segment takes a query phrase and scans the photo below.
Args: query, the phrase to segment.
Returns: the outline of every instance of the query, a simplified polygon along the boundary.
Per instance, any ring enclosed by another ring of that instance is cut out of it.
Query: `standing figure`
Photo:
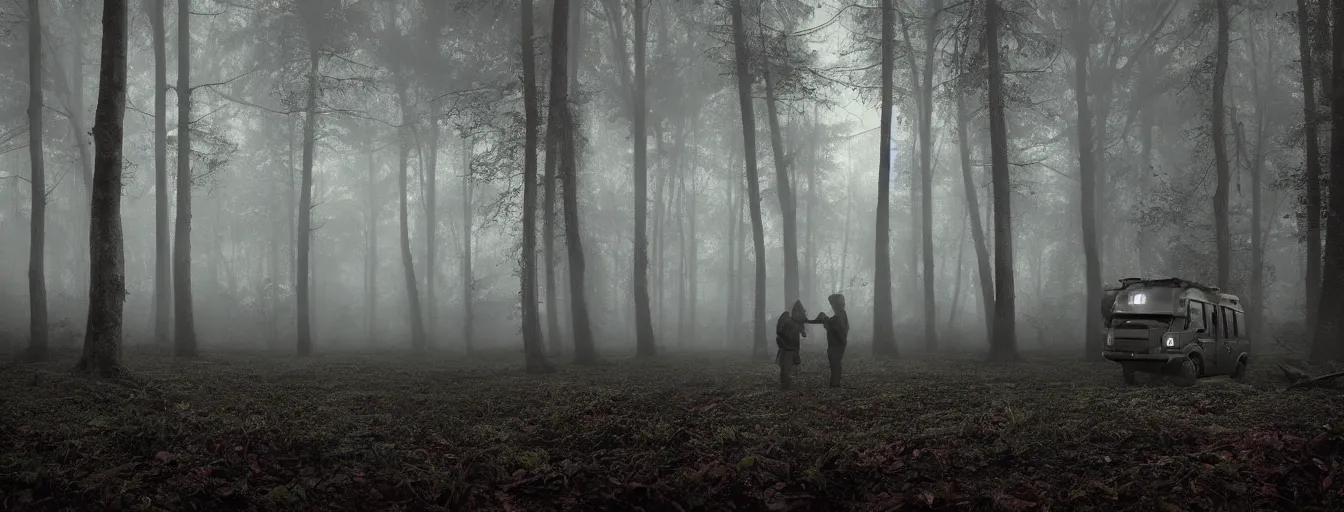
[[[799,299],[794,303],[791,312],[783,312],[777,320],[776,331],[776,341],[778,348],[777,362],[780,369],[780,379],[781,389],[790,389],[792,377],[801,363],[800,351],[801,337],[806,336],[805,325],[808,321],[805,310]]]
[[[840,387],[841,369],[841,363],[846,346],[849,329],[849,324],[845,307],[845,300],[842,294],[836,293],[827,297],[834,313],[828,317],[824,312],[818,314],[817,318],[809,323],[818,323],[822,324],[827,334],[827,352],[830,368],[830,387]]]

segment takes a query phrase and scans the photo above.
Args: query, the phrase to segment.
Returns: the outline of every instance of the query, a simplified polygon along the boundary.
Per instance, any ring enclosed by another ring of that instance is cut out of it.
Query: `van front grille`
[[[1113,350],[1131,352],[1147,352],[1151,347],[1149,340],[1143,339],[1122,339],[1114,339]]]

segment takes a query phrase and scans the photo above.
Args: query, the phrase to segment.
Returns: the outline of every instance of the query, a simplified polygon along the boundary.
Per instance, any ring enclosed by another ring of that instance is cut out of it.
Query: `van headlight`
[[[1110,347],[1114,345],[1114,336],[1113,331],[1108,331],[1106,339],[1106,347]]]
[[[1166,334],[1163,339],[1164,346],[1168,348],[1172,348],[1176,346],[1176,340],[1175,336],[1171,334]]]

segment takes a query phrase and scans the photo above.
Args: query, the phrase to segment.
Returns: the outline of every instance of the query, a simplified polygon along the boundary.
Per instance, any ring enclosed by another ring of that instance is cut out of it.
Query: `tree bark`
[[[753,318],[753,354],[759,358],[767,357],[765,314],[765,282],[766,278],[764,234],[761,212],[755,136],[755,121],[751,90],[753,80],[749,70],[749,60],[742,0],[732,0],[731,13],[734,36],[734,52],[740,110],[749,205],[752,225],[755,262],[755,284]]]
[[[930,0],[930,12],[927,18],[925,33],[924,69],[922,76],[923,83],[920,91],[924,107],[920,110],[920,147],[922,227],[924,319],[926,350],[930,352],[936,351],[938,347],[935,287],[935,276],[933,243],[932,138],[933,82],[934,58],[937,35],[937,23],[943,8],[943,0]]]
[[[637,0],[634,4],[634,81],[632,93],[632,126],[635,205],[635,231],[633,239],[634,262],[633,277],[633,299],[635,310],[637,357],[652,357],[657,353],[650,304],[648,272],[649,263],[647,229],[648,204],[647,135],[647,117],[646,51],[647,43],[645,2]],[[612,23],[622,23],[618,18]]]
[[[555,0],[552,19],[552,58],[550,82],[550,130],[556,134],[559,154],[557,173],[562,179],[562,197],[570,278],[570,296],[575,348],[575,361],[580,364],[594,364],[598,358],[585,295],[585,264],[580,233],[577,197],[577,171],[573,119],[570,109],[567,87],[568,65],[567,61],[569,0]]]
[[[536,87],[534,32],[534,10],[532,0],[522,0],[521,21],[521,49],[523,69],[523,85],[526,125],[523,188],[523,247],[521,304],[523,319],[524,350],[526,359],[526,370],[530,373],[540,373],[551,369],[545,354],[537,304],[536,269],[536,214],[537,154],[539,119],[539,106]],[[555,308],[548,300],[548,314],[554,314]],[[553,295],[550,282],[547,293]],[[553,182],[546,186],[553,191]],[[548,270],[548,282],[552,273]],[[552,336],[556,335],[553,324]]]
[[[1072,51],[1074,59],[1074,90],[1077,112],[1076,126],[1079,164],[1082,243],[1084,253],[1086,300],[1083,308],[1086,314],[1083,354],[1086,359],[1098,359],[1104,347],[1100,334],[1104,328],[1101,317],[1094,313],[1094,307],[1102,301],[1102,281],[1100,263],[1100,250],[1097,229],[1097,192],[1093,153],[1094,145],[1093,118],[1088,96],[1088,63],[1091,50],[1090,35],[1091,27],[1088,19],[1090,10],[1083,0],[1073,0],[1074,25],[1072,32]]]
[[[1344,358],[1344,342],[1339,339],[1339,316],[1344,313],[1344,298],[1335,293],[1324,293],[1325,290],[1338,290],[1344,287],[1344,236],[1339,236],[1344,230],[1344,108],[1337,108],[1344,105],[1344,72],[1339,71],[1344,68],[1344,30],[1336,29],[1333,36],[1331,99],[1331,167],[1328,183],[1329,210],[1326,216],[1326,231],[1319,312],[1311,356],[1318,360],[1336,360]],[[1335,27],[1344,27],[1344,1],[1337,1],[1332,4]]]
[[[670,202],[665,199],[670,193],[664,194],[670,187],[667,182],[672,178],[667,163],[666,153],[663,148],[664,144],[663,130],[661,124],[655,122],[654,137],[656,144],[655,153],[658,159],[658,173],[656,180],[653,202],[654,217],[653,222],[653,245],[652,258],[653,273],[651,285],[653,292],[657,294],[652,297],[653,309],[658,312],[654,326],[656,334],[661,335],[666,334],[666,318],[667,309],[664,305],[666,293],[664,278],[666,271],[666,256],[665,252],[667,213]]]
[[[374,155],[374,139],[372,135],[368,138],[368,166],[366,191],[367,195],[366,245],[365,292],[365,309],[368,343],[372,346],[377,346],[377,272],[378,266],[377,243],[378,207],[377,197],[378,183]]]
[[[45,260],[45,228],[46,194],[43,146],[43,100],[41,18],[40,0],[28,0],[29,20],[28,60],[29,72],[29,101],[27,109],[29,128],[29,140],[31,201],[30,246],[28,277],[30,308],[30,335],[28,349],[29,361],[44,361],[48,356],[48,311],[44,264]]]
[[[317,49],[310,41],[308,56],[309,65],[303,131],[302,156],[299,197],[297,209],[296,248],[296,282],[295,286],[297,325],[297,351],[299,356],[309,356],[312,351],[312,342],[309,273],[310,255],[313,170],[315,141],[319,54]],[[405,157],[403,152],[402,161],[402,177],[404,183],[404,163]],[[403,225],[404,227],[405,206],[403,201]]]
[[[1216,58],[1213,78],[1211,115],[1213,144],[1217,177],[1213,209],[1217,247],[1217,287],[1226,291],[1230,288],[1231,244],[1231,236],[1228,215],[1230,171],[1226,147],[1225,104],[1225,89],[1229,55],[1229,33],[1230,29],[1229,0],[1216,0],[1218,26],[1217,31]]]
[[[969,117],[965,102],[965,87],[959,84],[956,91],[957,126],[963,183],[972,239],[974,244],[981,297],[981,304],[983,308],[986,340],[993,339],[994,332],[993,325],[995,306],[994,278],[976,189],[971,156],[971,146],[968,131]]]
[[[193,299],[191,285],[191,191],[192,181],[190,135],[190,19],[190,0],[178,0],[178,74],[177,78],[178,136],[176,210],[173,263],[173,278],[175,334],[174,354],[178,357],[195,357],[197,353],[197,343],[194,321]]]
[[[1268,92],[1274,83],[1271,76],[1269,84],[1261,84],[1261,64],[1258,59],[1254,19],[1251,20],[1251,29],[1246,37],[1251,63],[1252,102],[1253,114],[1256,120],[1255,152],[1251,164],[1251,191],[1252,201],[1251,224],[1251,261],[1249,289],[1250,304],[1245,306],[1251,339],[1260,339],[1264,308],[1263,302],[1264,294],[1263,180],[1268,132],[1266,128],[1268,116],[1263,106],[1271,101]],[[1264,65],[1273,66],[1273,44],[1268,47]]]
[[[166,111],[167,75],[165,12],[165,0],[150,0],[149,10],[154,51],[155,69],[154,113],[155,235],[155,256],[153,310],[155,343],[160,347],[169,347],[172,343],[171,304],[172,300],[171,267],[171,239],[169,228],[168,176],[166,157],[167,143]]]
[[[434,340],[437,330],[437,300],[435,289],[437,263],[437,191],[436,178],[439,137],[438,116],[440,111],[438,101],[431,101],[430,115],[428,117],[427,150],[424,158],[425,172],[424,192],[426,207],[426,259],[425,268],[426,286],[424,314],[427,344]]]
[[[738,302],[737,273],[741,270],[736,268],[737,255],[740,250],[738,244],[741,209],[739,205],[741,201],[741,194],[736,192],[738,180],[733,179],[739,177],[734,173],[737,163],[737,152],[729,150],[730,156],[729,164],[727,168],[728,178],[726,185],[727,197],[725,204],[727,238],[726,242],[724,286],[726,286],[724,309],[726,316],[723,334],[724,338],[724,349],[732,345],[732,341],[736,339],[736,329],[739,315],[736,307]]]
[[[463,136],[463,142],[463,217],[463,252],[461,260],[461,275],[463,290],[464,317],[462,323],[462,334],[466,350],[470,354],[474,349],[474,276],[472,268],[473,193],[471,178],[471,155],[472,149],[469,137]],[[535,239],[528,256],[533,265],[533,293],[535,296]],[[527,227],[535,238],[535,222]],[[535,159],[535,139],[534,144],[529,150],[529,154]],[[535,161],[532,175],[535,195]]]
[[[1015,289],[1013,265],[1013,244],[1007,134],[1004,95],[1003,73],[1000,62],[999,28],[1001,17],[998,0],[987,0],[985,33],[987,53],[991,161],[993,184],[993,200],[995,283],[994,335],[991,341],[991,360],[1008,361],[1017,360],[1015,309]]]
[[[409,306],[408,319],[411,323],[412,339],[412,350],[418,352],[425,350],[427,336],[425,330],[422,310],[415,272],[409,234],[408,161],[410,146],[409,129],[404,126],[399,129],[398,193],[399,197],[399,230],[403,269]],[[403,109],[409,102],[403,101]]]
[[[1328,21],[1323,15],[1313,20],[1306,0],[1297,0],[1297,20],[1299,31],[1299,48],[1301,65],[1304,117],[1306,181],[1304,206],[1306,249],[1305,279],[1306,311],[1305,317],[1307,332],[1314,336],[1318,324],[1319,302],[1321,290],[1321,184],[1321,158],[1319,144],[1319,127],[1321,122],[1315,82],[1317,65],[1313,60],[1315,56],[1323,54],[1328,41]],[[1312,359],[1322,359],[1325,355],[1326,344],[1312,342]],[[1312,47],[1309,40],[1313,34],[1316,48]],[[1329,79],[1322,76],[1323,83]],[[1327,0],[1317,0],[1323,4]],[[1326,14],[1323,8],[1320,14]]]
[[[817,289],[818,266],[815,229],[817,225],[818,202],[817,185],[818,162],[816,138],[820,138],[816,113],[816,103],[814,103],[812,121],[809,125],[809,132],[814,141],[807,144],[807,164],[805,168],[807,192],[805,201],[804,254],[802,269],[802,283],[803,296],[810,299],[817,296]]]
[[[958,249],[955,261],[956,266],[952,298],[949,308],[949,316],[945,330],[951,332],[956,318],[962,290],[964,267],[963,263],[966,238],[966,232],[969,226],[968,219],[964,219],[962,225],[962,230],[961,234],[958,238]],[[966,212],[965,217],[971,217],[969,208]]]
[[[688,267],[687,272],[687,278],[689,285],[687,304],[688,314],[686,325],[688,332],[681,335],[681,340],[692,340],[698,330],[697,308],[698,304],[698,257],[697,212],[698,182],[695,174],[698,168],[698,156],[685,171],[690,180],[690,194],[686,198],[686,213],[689,231],[687,237],[690,243],[686,246]],[[698,123],[692,127],[693,143],[698,146],[698,133],[695,128]],[[698,120],[698,113],[694,119]]]
[[[296,180],[296,169],[294,163],[295,116],[287,114],[287,139],[288,143],[286,173],[286,198],[285,205],[287,217],[286,228],[288,232],[288,281],[291,288],[297,290],[298,282],[298,272],[297,267],[298,255],[297,212],[298,184]]]
[[[784,256],[784,301],[782,305],[787,308],[797,300],[801,299],[799,283],[799,264],[797,242],[797,220],[796,203],[789,179],[789,169],[792,165],[793,156],[786,156],[780,123],[777,111],[777,100],[771,70],[772,64],[766,59],[761,70],[765,85],[767,115],[770,131],[771,144],[777,184],[777,191],[782,213],[782,236]]]
[[[90,270],[89,305],[82,357],[75,368],[77,372],[113,378],[123,372],[119,362],[123,333],[123,308],[126,295],[123,236],[120,205],[121,201],[123,161],[123,123],[127,91],[128,8],[126,0],[105,0],[103,4],[101,53],[98,100],[92,133],[96,145],[90,209]]]
[[[686,217],[688,213],[686,206],[686,172],[680,168],[680,161],[678,161],[677,182],[673,191],[676,201],[672,204],[676,212],[677,250],[678,256],[676,277],[677,291],[677,324],[675,340],[678,347],[684,348],[686,340],[687,302],[687,260]],[[679,152],[681,144],[677,144]]]
[[[561,357],[563,350],[563,336],[560,324],[562,312],[559,301],[559,288],[557,284],[559,256],[555,249],[557,217],[556,203],[557,185],[560,177],[556,176],[559,140],[552,117],[548,113],[545,146],[544,209],[542,213],[545,274],[547,329],[545,335],[549,341],[548,356],[556,358]],[[533,87],[535,92],[535,46],[530,46],[523,51],[532,51],[533,71]],[[532,45],[530,41],[526,44]]]
[[[851,243],[852,221],[855,201],[849,199],[846,203],[846,212],[844,226],[844,234],[840,259],[840,265],[838,286],[842,289],[847,288],[848,278],[847,273],[850,247]],[[855,197],[855,190],[856,176],[852,168],[847,181],[846,192],[846,197],[850,198]]]
[[[897,352],[892,314],[893,310],[891,284],[890,238],[890,213],[892,118],[893,109],[892,100],[893,79],[895,0],[883,0],[882,6],[881,121],[880,127],[878,193],[875,224],[876,224],[874,281],[873,343],[872,348],[874,356],[895,356]]]
[[[1141,194],[1151,194],[1153,177],[1155,173],[1152,156],[1155,116],[1157,108],[1151,101],[1159,69],[1153,62],[1154,54],[1150,49],[1142,64],[1136,93],[1148,104],[1140,104],[1140,180]],[[1137,231],[1137,242],[1141,275],[1153,275],[1159,273],[1159,257],[1155,246],[1153,234],[1141,225]]]

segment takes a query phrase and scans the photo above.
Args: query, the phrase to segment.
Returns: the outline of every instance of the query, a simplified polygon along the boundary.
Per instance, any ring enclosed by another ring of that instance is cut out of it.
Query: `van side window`
[[[1244,321],[1244,313],[1240,311],[1234,311],[1234,316],[1233,314],[1236,337],[1241,338],[1247,337],[1249,334],[1249,330]]]
[[[1222,307],[1223,327],[1224,337],[1233,338],[1237,336],[1237,326],[1234,311],[1226,307]]]
[[[1209,332],[1213,337],[1218,338],[1222,336],[1221,323],[1220,316],[1218,312],[1218,306],[1214,305],[1208,305],[1205,310],[1209,312]]]
[[[1203,328],[1206,326],[1204,310],[1202,303],[1194,300],[1188,301],[1187,322],[1187,329],[1192,331]]]

